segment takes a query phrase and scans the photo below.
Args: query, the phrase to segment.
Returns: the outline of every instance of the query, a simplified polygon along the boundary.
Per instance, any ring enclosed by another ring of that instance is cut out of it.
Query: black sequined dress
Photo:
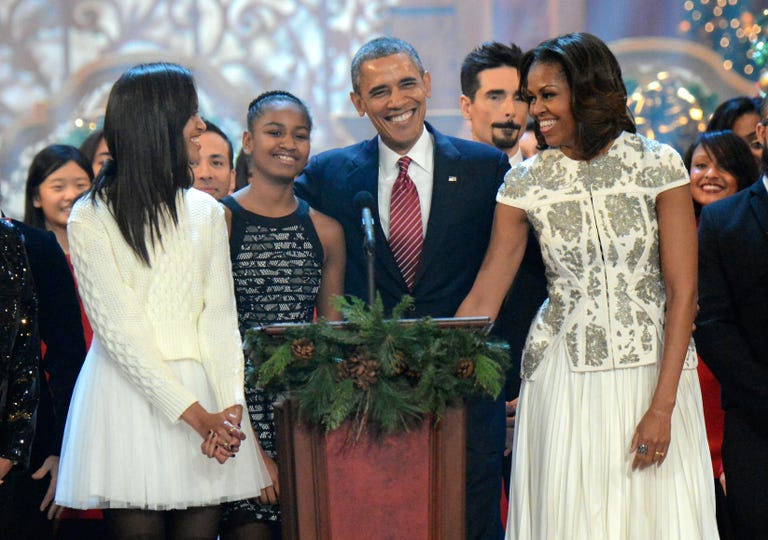
[[[24,467],[28,464],[35,427],[35,416],[39,400],[38,358],[40,347],[37,329],[37,303],[33,283],[21,234],[9,220],[0,219],[0,456]]]

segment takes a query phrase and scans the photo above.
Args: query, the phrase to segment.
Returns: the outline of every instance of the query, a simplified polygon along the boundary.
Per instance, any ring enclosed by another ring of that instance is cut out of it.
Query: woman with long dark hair
[[[106,110],[104,134],[112,155],[88,195],[77,202],[71,213],[68,229],[72,258],[83,300],[94,330],[94,339],[76,385],[67,423],[56,500],[61,505],[78,508],[102,508],[110,538],[216,538],[221,502],[256,496],[271,483],[257,445],[239,443],[252,433],[243,410],[243,361],[232,282],[223,209],[209,196],[193,189],[189,163],[199,158],[199,136],[206,128],[197,111],[197,95],[191,72],[175,64],[142,64],[125,72],[112,88]]]
[[[548,295],[531,326],[522,359],[522,384],[516,418],[507,537],[515,539],[572,538],[683,540],[717,539],[713,491],[691,329],[696,308],[696,230],[686,171],[679,156],[669,147],[639,136],[626,106],[626,90],[616,58],[602,41],[587,33],[573,33],[544,42],[524,55],[521,67],[521,93],[528,102],[542,151],[509,171],[499,190],[491,243],[474,286],[456,314],[495,316],[520,264],[531,226],[541,246],[548,284]]]

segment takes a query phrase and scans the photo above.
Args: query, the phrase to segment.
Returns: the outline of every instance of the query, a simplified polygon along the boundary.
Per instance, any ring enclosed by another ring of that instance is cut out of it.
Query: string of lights
[[[684,0],[683,5],[685,17],[679,24],[678,31],[682,36],[708,46],[723,57],[723,67],[756,82],[758,88],[763,94],[768,93],[768,11],[763,0]]]

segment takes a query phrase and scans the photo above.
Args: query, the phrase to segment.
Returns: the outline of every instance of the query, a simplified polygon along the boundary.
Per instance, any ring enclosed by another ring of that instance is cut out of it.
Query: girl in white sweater
[[[206,128],[197,111],[197,94],[191,73],[178,65],[157,63],[132,67],[112,86],[103,129],[113,160],[106,163],[88,194],[74,205],[68,227],[70,250],[84,305],[94,330],[94,340],[79,377],[67,420],[56,503],[74,508],[103,508],[110,539],[131,535],[143,538],[216,538],[220,502],[255,497],[271,483],[257,445],[241,445],[241,440],[253,435],[247,418],[243,418],[243,362],[223,211],[213,198],[193,189],[189,162],[199,159],[199,136]]]

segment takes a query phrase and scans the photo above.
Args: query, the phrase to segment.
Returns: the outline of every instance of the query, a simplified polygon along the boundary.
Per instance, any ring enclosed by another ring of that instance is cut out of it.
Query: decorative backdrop
[[[78,145],[88,132],[100,125],[109,88],[125,69],[138,62],[163,60],[179,62],[193,69],[198,83],[202,114],[220,124],[238,148],[248,102],[268,89],[285,88],[307,101],[315,120],[312,152],[353,142],[373,133],[367,120],[358,118],[349,101],[349,62],[360,44],[380,34],[398,35],[414,44],[432,75],[433,91],[428,117],[440,130],[466,136],[467,129],[458,111],[459,67],[469,49],[486,40],[513,41],[525,49],[553,35],[584,29],[611,41],[625,37],[615,45],[628,81],[655,113],[642,118],[668,126],[653,132],[659,136],[676,121],[666,117],[670,101],[679,100],[677,88],[683,88],[698,102],[685,109],[698,107],[704,117],[711,112],[710,102],[742,93],[755,93],[758,73],[753,69],[751,81],[722,67],[724,50],[712,51],[712,44],[694,45],[698,35],[686,35],[687,46],[667,42],[672,49],[660,54],[657,43],[644,52],[645,36],[681,36],[680,22],[698,12],[697,24],[706,25],[705,19],[717,17],[713,8],[727,3],[728,14],[747,12],[753,17],[732,16],[752,22],[749,47],[757,47],[768,33],[767,13],[756,10],[765,0],[440,0],[0,0],[0,195],[5,212],[17,218],[22,214],[25,171],[33,155],[48,143],[65,142]],[[665,70],[674,82],[673,95],[663,97],[648,86]],[[697,60],[703,53],[715,56],[701,71]],[[752,64],[763,58],[753,51]]]

